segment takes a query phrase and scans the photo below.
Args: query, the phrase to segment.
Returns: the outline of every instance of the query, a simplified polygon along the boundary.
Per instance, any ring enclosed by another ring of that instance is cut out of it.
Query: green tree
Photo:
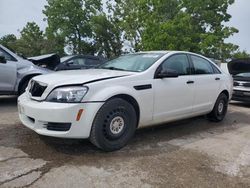
[[[61,35],[57,35],[57,34],[50,31],[49,28],[46,28],[45,35],[44,33],[45,39],[43,43],[44,43],[44,49],[43,53],[45,54],[52,53],[56,53],[61,56],[64,56],[65,54],[64,50],[65,44],[65,39]]]
[[[48,30],[55,35],[59,36],[65,39],[65,43],[72,53],[88,53],[92,54],[96,51],[93,47],[92,34],[91,27],[90,22],[91,24],[91,18],[98,13],[101,9],[101,4],[100,0],[84,0],[86,1],[80,0],[47,0],[48,4],[43,12],[46,15],[48,24]]]
[[[225,43],[225,39],[238,31],[234,28],[225,26],[224,23],[228,21],[231,17],[227,12],[228,6],[232,4],[235,0],[116,0],[114,4],[111,0],[109,6],[109,8],[115,18],[120,21],[119,25],[124,29],[124,39],[130,41],[132,47],[135,51],[142,50],[169,50],[185,50],[200,53],[214,58],[223,60],[229,58],[238,48],[238,46],[229,43]]]
[[[43,31],[41,31],[38,25],[34,22],[28,22],[25,27],[20,31],[21,35],[20,39],[17,40],[16,45],[16,50],[17,52],[22,54],[27,57],[40,55],[43,54],[44,44],[44,40]]]
[[[101,0],[47,0],[48,4],[43,12],[47,16],[48,27],[46,33],[50,36],[54,36],[55,39],[60,39],[61,43],[64,39],[64,44],[68,52],[72,53],[95,54],[103,55],[107,57],[116,56],[121,54],[122,43],[121,39],[121,35],[122,31],[120,29],[116,24],[116,22],[103,11],[103,5]]]
[[[233,54],[233,58],[235,59],[242,58],[250,58],[250,54],[248,53],[244,50],[242,51],[237,51],[237,52]]]
[[[17,39],[15,35],[13,34],[9,34],[7,35],[6,35],[0,38],[0,44],[1,44],[6,47],[10,49],[15,51],[16,49],[16,43]]]
[[[122,50],[121,32],[120,28],[118,27],[114,21],[109,20],[105,14],[101,14],[92,18],[91,23],[91,28],[93,32],[94,46],[96,51],[98,55],[102,55],[108,58],[118,56],[122,53],[121,48]]]
[[[118,23],[123,31],[123,39],[129,41],[132,48],[136,51],[149,49],[152,44],[155,46],[153,48],[163,49],[162,46],[163,41],[160,41],[159,46],[156,46],[155,42],[163,36],[158,36],[162,31],[162,24],[174,18],[174,17],[178,12],[179,9],[177,0],[116,0],[114,4],[113,1],[109,1],[108,6],[109,10],[112,14],[115,19],[119,21]]]
[[[192,34],[198,33],[197,44],[197,49],[191,49],[191,51],[198,52],[210,57],[217,59],[225,60],[226,59],[232,57],[233,53],[238,50],[238,46],[230,43],[226,43],[225,39],[238,32],[237,28],[225,26],[224,22],[225,23],[229,21],[231,17],[227,12],[229,5],[233,4],[235,0],[182,0],[182,6],[186,13],[190,14],[192,19],[191,22],[194,27]]]

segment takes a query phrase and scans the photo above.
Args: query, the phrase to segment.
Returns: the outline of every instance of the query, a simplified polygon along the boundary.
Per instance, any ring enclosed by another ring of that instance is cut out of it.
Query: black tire
[[[26,87],[27,88],[29,82],[29,78],[28,80],[24,81],[20,87],[19,94],[20,95],[22,95],[25,91]]]
[[[223,120],[227,112],[228,106],[228,97],[223,93],[221,93],[217,99],[213,109],[212,112],[208,114],[208,116],[209,120],[215,122],[219,122]]]
[[[134,108],[131,104],[124,100],[119,98],[115,98],[106,102],[100,109],[97,113],[93,122],[90,137],[90,141],[96,146],[101,149],[105,151],[111,151],[118,150],[125,146],[128,142],[133,136],[135,132],[137,125],[137,121],[136,112]]]

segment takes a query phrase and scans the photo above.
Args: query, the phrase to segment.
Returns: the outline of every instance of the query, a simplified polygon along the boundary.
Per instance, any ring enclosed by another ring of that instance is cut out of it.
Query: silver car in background
[[[52,71],[40,67],[35,65],[31,62],[19,56],[10,50],[1,45],[0,46],[0,95],[18,95],[22,94],[25,90],[27,86],[30,79],[35,76],[48,73]]]

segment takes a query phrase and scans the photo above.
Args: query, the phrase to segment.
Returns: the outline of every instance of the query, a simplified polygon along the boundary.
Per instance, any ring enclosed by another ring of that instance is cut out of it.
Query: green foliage
[[[162,24],[166,23],[169,20],[173,19],[178,11],[179,11],[178,2],[177,0],[116,0],[114,5],[113,1],[109,1],[109,11],[112,12],[114,19],[119,20],[118,24],[124,32],[124,39],[130,42],[132,48],[136,51],[150,49],[162,49],[162,42],[157,46],[156,42],[167,36],[162,36],[163,28]],[[161,34],[161,36],[158,35]]]
[[[121,33],[122,31],[117,28],[114,21],[105,14],[102,9],[103,5],[102,6],[101,0],[47,0],[48,4],[43,11],[47,18],[48,24],[47,33],[51,34],[64,40],[64,44],[67,48],[67,51],[71,53],[96,54],[103,55],[107,57],[116,56],[121,54],[122,43],[121,40]]]
[[[34,23],[28,23],[22,31],[20,39],[18,39],[13,35],[8,35],[1,38],[0,42],[6,46],[11,48],[28,56],[38,55],[42,54],[56,52],[63,56],[65,48],[67,52],[74,54],[78,53],[103,55],[109,58],[120,55],[126,48],[131,51],[152,50],[184,50],[199,53],[215,59],[219,59],[224,61],[233,57],[245,57],[249,55],[245,52],[240,52],[238,46],[230,43],[226,43],[225,39],[238,32],[236,28],[226,26],[225,23],[229,21],[231,17],[227,12],[229,5],[233,4],[235,0],[106,0],[106,6],[104,9],[103,0],[47,0],[47,4],[43,12],[46,17],[48,25],[45,32],[41,31],[39,27]]]
[[[121,33],[120,28],[116,27],[115,23],[109,20],[108,19],[105,14],[101,14],[92,18],[91,23],[91,28],[93,32],[94,46],[96,51],[95,52],[99,55],[103,55],[109,58],[112,57],[119,56],[121,53],[122,44],[121,39]]]
[[[101,4],[99,0],[84,0],[86,1],[80,0],[48,0],[48,5],[45,6],[45,10],[43,11],[47,18],[48,24],[48,30],[55,35],[59,36],[65,39],[65,43],[69,49],[73,53],[88,53],[92,54],[96,51],[93,47],[93,41],[91,40],[92,36],[91,25],[91,18],[95,15],[101,10]]]
[[[13,34],[4,36],[0,39],[0,43],[6,47],[16,52],[17,54],[29,57],[29,56],[33,56],[42,54],[44,49],[44,39],[43,32],[42,32],[37,24],[33,22],[28,22],[24,28],[22,29],[20,33],[21,35],[19,39],[14,35]]]
[[[124,35],[126,40],[130,41],[132,47],[135,51],[142,50],[185,50],[200,53],[216,59],[226,59],[230,57],[234,51],[238,49],[238,46],[229,43],[225,43],[225,39],[238,31],[234,28],[224,26],[223,23],[229,21],[231,16],[227,13],[228,6],[234,2],[234,0],[116,0],[114,5],[110,0],[110,10],[116,19],[120,20],[120,25],[125,33]]]
[[[41,55],[43,51],[43,39],[44,41],[43,33],[37,24],[33,22],[28,22],[25,27],[20,31],[21,35],[20,39],[18,39],[16,43],[17,47],[16,51],[19,53],[23,54],[23,55],[28,57],[32,56]]]
[[[237,52],[233,54],[233,59],[246,58],[250,58],[250,54],[248,53],[244,50],[242,51],[237,51]]]
[[[193,51],[196,52],[201,53],[213,58],[218,59],[224,60],[231,57],[234,52],[238,49],[238,46],[230,43],[225,43],[225,39],[238,32],[237,28],[229,27],[225,26],[224,23],[229,21],[231,17],[227,12],[228,6],[234,3],[234,0],[182,0],[182,5],[185,10],[187,14],[191,15],[192,19],[192,23],[195,27],[192,33],[196,33],[199,35],[198,42],[197,50]]]
[[[4,46],[10,49],[20,55],[23,56],[27,57],[36,56],[49,53],[58,53],[59,55],[63,55],[64,53],[64,44],[60,38],[53,36],[49,35],[49,33],[46,37],[42,30],[41,32],[39,27],[36,23],[32,22],[28,22],[24,28],[22,29],[20,33],[21,35],[19,39],[14,35],[13,34],[4,36],[0,39],[0,43]]]
[[[0,44],[1,44],[6,47],[12,50],[15,50],[16,46],[16,43],[17,39],[15,35],[13,34],[9,34],[7,35],[6,35],[0,38]]]

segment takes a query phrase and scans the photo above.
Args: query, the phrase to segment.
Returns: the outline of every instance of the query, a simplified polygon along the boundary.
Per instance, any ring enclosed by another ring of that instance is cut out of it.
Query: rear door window
[[[214,74],[214,71],[212,66],[210,62],[202,58],[197,56],[191,55],[192,63],[193,61],[194,70],[194,74]]]

